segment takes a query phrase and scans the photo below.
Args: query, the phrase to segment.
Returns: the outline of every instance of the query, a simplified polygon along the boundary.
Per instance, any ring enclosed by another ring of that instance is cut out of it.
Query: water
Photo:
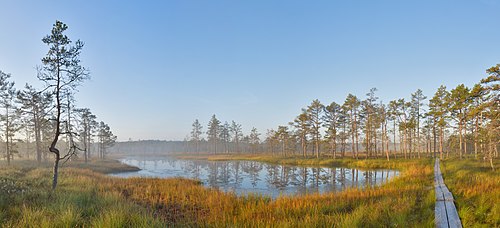
[[[141,171],[110,174],[119,177],[157,177],[162,178],[181,177],[200,180],[205,186],[219,189],[228,192],[234,192],[239,195],[244,195],[250,193],[260,194],[274,198],[281,195],[292,195],[314,193],[337,192],[351,187],[362,188],[377,186],[386,182],[399,174],[397,170],[363,170],[348,168],[331,168],[309,167],[269,164],[255,161],[218,161],[196,160],[185,160],[168,157],[154,158],[146,158],[131,157],[119,160],[123,163],[134,166],[139,167]]]

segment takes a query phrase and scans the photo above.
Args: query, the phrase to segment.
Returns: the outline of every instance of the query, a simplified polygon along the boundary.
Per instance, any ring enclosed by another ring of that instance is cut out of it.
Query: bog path
[[[449,190],[444,183],[440,168],[439,161],[437,157],[435,161],[434,172],[434,178],[436,199],[435,208],[435,221],[436,227],[441,228],[449,228],[462,227],[462,225],[455,206],[453,196]]]

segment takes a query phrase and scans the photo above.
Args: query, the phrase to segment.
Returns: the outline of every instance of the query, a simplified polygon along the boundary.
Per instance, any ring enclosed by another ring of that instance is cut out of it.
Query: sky
[[[326,104],[333,102],[342,103],[350,92],[363,100],[370,88],[378,88],[377,95],[384,102],[400,98],[410,99],[410,94],[420,88],[430,98],[441,84],[451,88],[462,83],[470,87],[486,76],[485,69],[500,63],[500,0],[403,0],[303,1],[255,0],[249,1],[189,0],[167,1],[73,1],[51,0],[44,1],[0,0],[0,70],[11,74],[19,90],[27,82],[41,89],[44,85],[36,79],[36,69],[49,48],[40,41],[49,32],[57,19],[68,25],[67,35],[74,41],[79,39],[86,43],[81,55],[82,65],[90,70],[91,79],[79,87],[76,97],[78,107],[88,107],[101,120],[108,123],[119,140],[183,140],[189,133],[194,120],[199,119],[206,130],[208,121],[214,113],[222,122],[234,120],[242,125],[246,134],[255,126],[263,136],[266,130],[289,123],[315,98]]]

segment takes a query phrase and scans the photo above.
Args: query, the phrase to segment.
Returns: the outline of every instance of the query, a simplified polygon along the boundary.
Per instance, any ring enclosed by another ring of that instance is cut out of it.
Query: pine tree
[[[249,138],[249,144],[250,142],[252,152],[255,153],[257,152],[257,149],[260,143],[260,137],[259,139],[260,134],[256,128],[254,127],[253,127],[250,133]]]
[[[316,99],[308,106],[306,112],[308,113],[310,126],[310,133],[312,137],[313,142],[315,146],[314,149],[315,155],[316,153],[316,158],[319,158],[320,152],[320,148],[321,134],[320,130],[322,123],[322,115],[324,108],[324,107],[320,102],[320,101]]]
[[[493,159],[494,155],[498,156],[498,145],[500,142],[500,63],[495,66],[490,68],[486,72],[489,76],[486,78],[481,80],[481,84],[482,84],[486,92],[485,99],[486,100],[484,104],[486,109],[484,113],[489,120],[486,127],[487,130],[485,135],[488,142],[488,156],[492,170],[495,170]]]
[[[15,148],[14,139],[13,139],[17,132],[20,128],[19,122],[20,120],[19,115],[15,101],[16,95],[16,91],[14,87],[14,82],[9,82],[10,75],[0,71],[0,106],[3,110],[3,112],[0,116],[0,120],[2,124],[3,134],[5,141],[5,156],[7,160],[7,164],[9,165],[14,156],[17,151]]]
[[[196,152],[199,153],[200,151],[200,142],[202,139],[201,134],[202,136],[202,125],[200,124],[198,119],[197,119],[193,122],[192,127],[193,127],[191,133],[191,142],[192,140],[195,144]]]
[[[42,60],[43,66],[39,69],[38,78],[46,83],[46,89],[51,91],[54,101],[54,105],[53,109],[54,113],[54,120],[55,129],[49,149],[49,151],[55,155],[53,174],[52,189],[56,188],[58,181],[58,177],[59,161],[68,159],[73,155],[70,150],[62,154],[57,144],[61,135],[65,133],[62,124],[64,120],[63,116],[64,99],[66,94],[72,94],[80,83],[89,78],[88,70],[81,66],[79,57],[84,44],[79,40],[72,46],[72,41],[63,33],[68,29],[67,25],[57,20],[52,29],[51,34],[43,38],[42,42],[48,46],[49,50],[46,56]],[[72,113],[66,113],[68,116]]]
[[[81,145],[80,148],[83,151],[84,161],[88,162],[90,155],[90,151],[92,138],[93,134],[98,126],[97,117],[87,108],[80,108],[75,110],[78,115],[78,124],[79,126],[78,133]]]
[[[431,100],[429,102],[429,114],[433,117],[435,125],[439,132],[438,134],[439,142],[439,148],[440,158],[443,159],[444,151],[444,135],[445,129],[447,125],[448,114],[448,110],[446,100],[448,100],[449,93],[446,89],[446,87],[442,85],[438,89]]]
[[[109,125],[108,125],[102,121],[99,123],[98,132],[98,139],[99,143],[98,152],[100,159],[104,159],[107,153],[107,149],[111,147],[115,144],[117,138],[112,132],[110,129]]]
[[[328,140],[330,147],[331,152],[334,159],[336,158],[337,146],[337,138],[338,132],[337,130],[340,124],[339,122],[341,114],[341,107],[338,103],[332,102],[331,104],[325,107],[324,112],[323,120],[324,124],[323,125],[326,129],[326,133],[325,138]]]
[[[417,147],[416,149],[418,154],[418,158],[420,158],[420,152],[422,151],[421,147],[420,128],[420,119],[422,116],[423,112],[422,108],[423,104],[423,101],[428,98],[427,97],[423,95],[422,89],[418,89],[416,92],[411,95],[412,97],[412,101],[411,101],[413,109],[415,114],[416,124],[416,138],[417,144],[416,142]]]
[[[207,135],[208,141],[212,143],[213,145],[213,153],[216,154],[217,152],[217,143],[219,139],[220,129],[220,121],[217,119],[215,113],[210,120],[208,124],[208,128]]]
[[[290,134],[287,127],[285,126],[278,126],[278,128],[276,132],[275,131],[276,136],[275,136],[281,143],[282,154],[283,156],[287,156],[287,146]]]
[[[349,94],[346,99],[343,105],[343,106],[349,114],[349,118],[351,135],[351,143],[353,156],[357,159],[359,158],[358,153],[359,153],[358,142],[359,133],[358,132],[358,127],[359,121],[358,123],[359,118],[358,114],[360,103],[359,99],[355,96],[351,94]]]
[[[301,148],[303,157],[307,157],[307,135],[309,134],[310,130],[310,122],[309,117],[307,112],[303,111],[300,115],[296,117],[294,121],[290,123],[295,129],[297,134],[300,139]]]
[[[467,153],[466,141],[464,137],[466,133],[466,126],[467,118],[468,114],[467,114],[469,107],[471,99],[470,94],[470,90],[463,84],[459,84],[456,88],[452,89],[448,100],[449,110],[452,116],[458,124],[459,144],[459,155],[461,159],[464,156],[462,155]]]
[[[230,128],[230,132],[232,136],[233,139],[232,140],[235,145],[235,152],[239,153],[240,151],[240,141],[243,136],[241,124],[238,124],[234,121],[232,121]]]
[[[50,93],[46,92],[42,93],[38,91],[30,85],[26,84],[24,90],[18,92],[17,97],[20,104],[20,109],[22,114],[24,114],[29,121],[27,121],[29,125],[32,125],[33,133],[35,137],[35,141],[36,159],[38,164],[40,164],[42,159],[42,130],[44,125],[46,125],[46,120],[45,118],[48,114],[48,109],[51,103],[52,98]]]
[[[228,123],[226,121],[224,124],[220,126],[220,133],[219,137],[221,141],[224,145],[224,151],[225,153],[229,153],[229,149],[228,144],[231,136],[230,133],[230,127]]]

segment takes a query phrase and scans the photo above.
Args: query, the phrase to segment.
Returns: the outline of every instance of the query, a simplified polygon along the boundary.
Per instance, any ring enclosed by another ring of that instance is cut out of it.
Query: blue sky
[[[189,133],[193,120],[198,118],[205,127],[211,115],[215,113],[223,122],[234,120],[242,124],[246,133],[254,126],[264,135],[266,129],[286,124],[314,99],[320,99],[323,103],[342,102],[349,92],[363,98],[372,86],[378,88],[377,95],[384,101],[400,98],[409,98],[410,94],[420,88],[430,97],[441,84],[451,87],[461,83],[471,86],[485,76],[486,69],[500,62],[500,4],[500,0],[348,1],[111,1],[16,1],[6,0],[0,2],[0,70],[11,73],[19,89],[26,83],[42,86],[36,79],[35,67],[47,51],[40,39],[50,32],[54,20],[61,20],[69,26],[68,35],[72,40],[81,39],[86,44],[81,57],[84,66],[90,68],[92,79],[80,87],[77,97],[78,106],[90,108],[99,118],[110,125],[120,140],[135,139],[182,139]]]

